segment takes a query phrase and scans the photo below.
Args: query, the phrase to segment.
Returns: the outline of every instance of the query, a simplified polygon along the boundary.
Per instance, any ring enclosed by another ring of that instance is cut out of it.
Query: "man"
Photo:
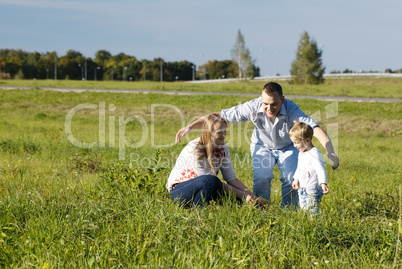
[[[270,82],[264,86],[260,97],[240,105],[231,108],[225,109],[220,112],[214,112],[220,115],[229,122],[251,121],[255,126],[251,139],[251,143],[250,148],[252,156],[253,169],[254,173],[253,180],[253,190],[254,194],[270,201],[271,187],[271,182],[274,177],[272,172],[276,164],[280,170],[282,186],[282,199],[281,206],[298,205],[298,194],[292,187],[293,176],[297,167],[298,151],[294,146],[289,136],[289,132],[295,122],[303,122],[309,125],[313,128],[315,137],[317,138],[327,151],[327,155],[333,162],[332,168],[335,169],[339,166],[339,160],[334,151],[332,143],[330,139],[323,129],[312,119],[305,114],[297,105],[283,96],[282,88],[278,83]],[[193,129],[200,129],[205,117],[201,118],[187,126],[179,130],[176,136],[176,143],[181,141],[181,138],[187,134]]]

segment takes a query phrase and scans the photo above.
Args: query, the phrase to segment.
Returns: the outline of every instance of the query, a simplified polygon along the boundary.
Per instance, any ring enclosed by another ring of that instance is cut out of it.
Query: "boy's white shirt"
[[[299,180],[299,187],[308,187],[319,184],[323,183],[327,184],[327,177],[322,155],[319,150],[315,146],[309,150],[305,152],[299,152],[297,169],[294,176],[294,179]]]

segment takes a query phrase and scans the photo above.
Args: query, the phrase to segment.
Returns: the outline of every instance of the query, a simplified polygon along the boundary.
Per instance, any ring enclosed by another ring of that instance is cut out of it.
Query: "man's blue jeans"
[[[253,193],[257,196],[270,200],[271,192],[271,182],[274,177],[273,172],[275,165],[278,165],[281,175],[280,180],[282,183],[282,199],[281,206],[298,206],[298,192],[292,188],[293,177],[297,168],[298,156],[299,152],[293,145],[281,150],[271,150],[261,145],[257,145],[251,144],[250,148],[252,156],[254,174],[253,183]]]
[[[201,206],[207,204],[212,200],[216,200],[223,191],[222,183],[218,177],[211,175],[202,175],[187,181],[180,183],[173,188],[170,192],[170,196],[173,202],[181,205],[190,206],[192,202],[193,206]]]

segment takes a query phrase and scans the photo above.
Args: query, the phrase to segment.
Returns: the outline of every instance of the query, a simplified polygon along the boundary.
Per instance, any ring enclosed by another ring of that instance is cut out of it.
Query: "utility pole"
[[[146,65],[144,60],[143,65],[143,79],[145,82],[146,78]]]
[[[162,60],[161,58],[160,65],[160,80],[162,83],[163,79],[163,69],[162,64]]]
[[[87,60],[85,57],[85,81],[87,81]]]
[[[54,70],[54,79],[57,80],[57,55],[55,55],[55,59]]]

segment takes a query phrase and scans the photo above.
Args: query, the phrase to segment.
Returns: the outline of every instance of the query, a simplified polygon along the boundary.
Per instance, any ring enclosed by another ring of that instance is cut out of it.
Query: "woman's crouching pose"
[[[223,192],[233,193],[238,199],[244,199],[247,203],[254,200],[261,205],[266,205],[268,202],[255,196],[237,177],[234,171],[227,144],[225,142],[227,122],[217,114],[211,114],[204,122],[202,129],[202,136],[191,141],[187,144],[180,154],[170,174],[166,187],[169,190],[171,198],[175,203],[182,205],[190,205],[199,206],[207,204],[212,200],[217,200]],[[221,174],[226,183],[221,182],[217,175],[220,170]]]

